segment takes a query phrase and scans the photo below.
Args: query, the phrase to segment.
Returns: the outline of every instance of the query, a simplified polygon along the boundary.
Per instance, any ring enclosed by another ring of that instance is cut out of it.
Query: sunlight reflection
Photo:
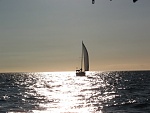
[[[36,83],[32,86],[30,86],[30,89],[34,89],[36,92],[36,94],[32,92],[27,92],[31,95],[36,95],[36,98],[40,99],[40,101],[38,104],[40,109],[38,110],[31,110],[35,113],[45,113],[49,112],[64,113],[68,112],[77,113],[83,113],[96,112],[103,113],[102,111],[103,107],[108,105],[117,95],[115,90],[114,85],[111,78],[107,75],[103,75],[102,72],[98,74],[97,72],[89,72],[87,73],[87,77],[77,77],[75,76],[75,72],[50,72],[52,73],[46,72],[42,72],[44,73],[40,73],[36,74]]]
[[[79,95],[80,91],[83,88],[78,86],[82,86],[78,84],[84,84],[85,84],[85,81],[82,83],[83,79],[83,77],[80,82],[80,79],[77,79],[77,81],[75,81],[74,73],[60,72],[60,73],[58,72],[54,73],[56,72],[51,73],[45,72],[47,73],[42,73],[42,75],[41,77],[36,84],[34,89],[36,90],[37,94],[47,97],[45,98],[51,103],[41,103],[38,105],[42,108],[46,108],[46,111],[42,111],[44,112],[48,111],[55,112],[88,112],[87,107],[86,109],[85,105],[81,106],[84,108],[82,108],[79,106],[85,103],[81,102],[80,103],[81,98],[75,95]],[[33,112],[36,112],[36,110],[33,110]],[[71,78],[74,77],[74,79]]]

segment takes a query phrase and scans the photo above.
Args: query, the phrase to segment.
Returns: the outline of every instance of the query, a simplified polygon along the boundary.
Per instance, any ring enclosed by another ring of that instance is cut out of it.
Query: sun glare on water
[[[38,78],[38,82],[33,87],[37,94],[45,98],[42,100],[44,101],[43,103],[39,103],[40,110],[33,110],[34,113],[47,113],[51,112],[56,113],[78,113],[82,113],[88,112],[88,110],[86,106],[86,103],[82,103],[85,101],[83,101],[84,97],[80,94],[82,92],[79,92],[83,89],[82,84],[85,84],[86,81],[83,82],[83,79],[85,79],[85,77],[81,77],[81,78],[75,76],[75,72],[56,72],[48,73],[50,72],[45,72],[41,74],[40,78]]]
[[[23,109],[26,111],[32,112],[35,113],[88,113],[95,112],[102,113],[103,106],[107,106],[112,99],[116,97],[115,89],[111,82],[110,83],[108,82],[113,80],[106,75],[101,75],[101,76],[95,72],[90,72],[86,73],[86,76],[82,77],[80,77],[76,76],[75,72],[42,72],[40,73],[25,73],[21,76],[19,76],[23,79],[19,78],[20,82],[16,82],[24,89],[25,92],[21,94],[24,96],[21,98],[24,104],[25,105]],[[26,109],[24,109],[27,106],[31,106],[30,108]],[[102,72],[97,72],[100,73]]]

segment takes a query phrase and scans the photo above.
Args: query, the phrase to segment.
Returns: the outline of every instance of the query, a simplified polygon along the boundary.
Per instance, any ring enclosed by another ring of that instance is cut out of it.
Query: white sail
[[[83,51],[82,55],[84,56],[82,56],[84,59],[84,71],[89,71],[89,59],[88,52],[83,42],[82,43],[82,50],[83,48],[82,52]]]

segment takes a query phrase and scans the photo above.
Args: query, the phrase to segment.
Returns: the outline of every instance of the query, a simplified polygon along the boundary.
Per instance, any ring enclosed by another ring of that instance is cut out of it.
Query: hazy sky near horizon
[[[81,46],[81,41],[83,40],[89,52],[90,62],[90,70],[95,70],[99,71],[108,70],[129,70],[150,69],[150,4],[150,0],[138,0],[138,2],[134,3],[130,0],[115,0],[111,1],[107,0],[96,0],[96,4],[92,5],[91,0],[0,0],[0,72],[41,71],[73,71],[80,66]]]

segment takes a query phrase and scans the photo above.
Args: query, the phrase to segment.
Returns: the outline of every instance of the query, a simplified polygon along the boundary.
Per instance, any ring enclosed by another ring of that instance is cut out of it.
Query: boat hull
[[[85,76],[85,72],[78,72],[77,71],[76,76]]]

